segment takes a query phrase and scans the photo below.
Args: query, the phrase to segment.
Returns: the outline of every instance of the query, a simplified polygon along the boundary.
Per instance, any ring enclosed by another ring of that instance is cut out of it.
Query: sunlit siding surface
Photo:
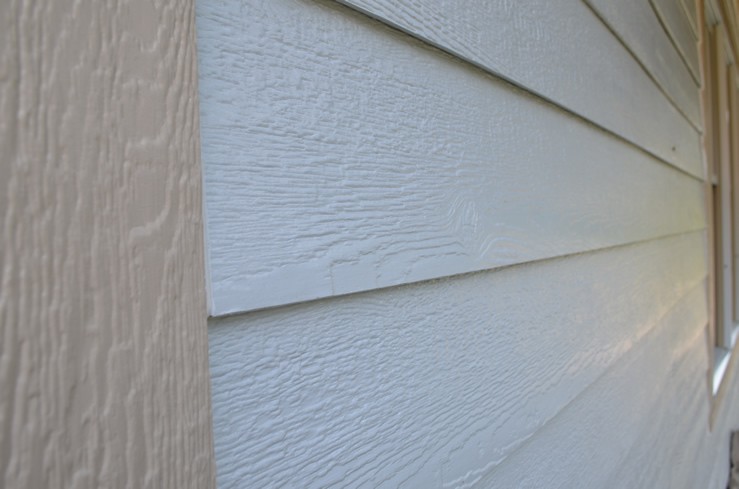
[[[601,0],[479,2],[370,0],[318,1],[200,0],[197,4],[201,117],[211,309],[210,354],[219,487],[722,487],[728,470],[728,426],[735,422],[736,388],[722,402],[711,432],[706,334],[706,247],[699,87],[692,61],[698,59],[690,9],[677,2],[630,0],[620,10]]]

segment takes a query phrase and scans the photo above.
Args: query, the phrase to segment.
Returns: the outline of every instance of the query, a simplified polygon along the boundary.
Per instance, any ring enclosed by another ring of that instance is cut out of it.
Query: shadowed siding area
[[[722,439],[738,401],[734,388],[725,399],[709,432],[705,224],[698,85],[692,72],[689,42],[677,43],[665,24],[691,11],[683,6],[663,12],[666,2],[631,1],[618,13],[597,0],[474,2],[464,8],[445,0],[251,1],[198,3],[201,106],[211,301],[210,350],[219,487],[294,487],[721,487],[728,471],[728,438]]]

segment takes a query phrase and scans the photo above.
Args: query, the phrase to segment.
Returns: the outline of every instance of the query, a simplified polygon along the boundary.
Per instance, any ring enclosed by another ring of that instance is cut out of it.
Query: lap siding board
[[[469,272],[651,239],[703,228],[701,187],[699,181],[607,133],[484,72],[341,6],[276,0],[267,4],[257,2],[244,12],[237,3],[199,4],[199,31],[202,146],[205,174],[212,313],[216,316]]]

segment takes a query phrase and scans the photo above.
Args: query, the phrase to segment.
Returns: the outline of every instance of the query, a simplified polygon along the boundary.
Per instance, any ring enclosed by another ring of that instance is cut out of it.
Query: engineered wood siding
[[[471,487],[595,487],[607,489],[656,488],[685,489],[702,488],[725,489],[729,469],[729,434],[736,425],[739,400],[736,370],[730,378],[732,383],[728,390],[731,394],[723,399],[719,415],[713,425],[709,427],[712,406],[707,377],[708,365],[706,283],[704,282],[685,295],[660,321],[658,325],[607,371],[586,389],[500,467]]]
[[[207,489],[215,486],[209,382],[198,122],[194,5],[193,1],[93,0],[36,2],[24,0],[6,0],[0,9],[0,335],[0,487],[8,489],[132,488],[141,489]]]
[[[724,441],[727,434],[726,427],[710,432],[704,421],[709,418],[710,405],[706,396],[705,367],[708,362],[706,352],[705,327],[692,328],[696,336],[680,350],[667,351],[674,357],[666,372],[661,365],[661,379],[654,384],[662,395],[644,394],[651,402],[641,407],[645,415],[633,423],[637,430],[626,453],[609,471],[608,481],[611,487],[624,489],[636,487],[717,487],[710,484],[711,472],[714,467],[725,466],[728,461],[728,444]],[[663,332],[662,341],[673,347],[673,330]],[[624,410],[626,415],[635,416],[628,410]],[[669,465],[673,470],[661,470]],[[610,383],[605,378],[604,388]],[[645,464],[646,459],[654,462]]]
[[[586,118],[686,171],[700,176],[700,145],[697,132],[655,85],[628,52],[613,37],[609,31],[581,0],[525,0],[513,2],[464,2],[464,7],[454,0],[417,0],[410,2],[395,0],[340,0],[345,4],[352,6],[513,82]]]
[[[696,37],[688,19],[687,14],[678,1],[674,0],[650,0],[655,11],[667,30],[678,50],[682,55],[685,62],[696,80],[700,80],[700,69]]]
[[[689,23],[693,32],[694,36],[697,40],[699,36],[698,22],[698,18],[696,8],[696,0],[682,0],[682,5]]]
[[[599,15],[617,35],[622,42],[626,45],[683,114],[697,127],[702,127],[700,107],[699,86],[692,76],[687,66],[683,63],[679,53],[648,2],[643,0],[621,0],[617,2],[606,0],[585,0]]]
[[[721,438],[737,423],[737,379],[713,419],[708,375],[706,234],[697,78],[691,70],[684,6],[674,3],[685,24],[675,20],[673,6],[647,0],[612,5],[601,1],[454,2],[441,0],[229,1],[202,1],[198,7],[202,116],[212,314],[209,331],[219,487],[655,487],[719,489],[725,481],[728,441]]]
[[[703,469],[690,462],[681,466],[674,452],[680,451],[691,457],[707,434],[708,398],[705,394],[705,330],[707,319],[705,283],[701,283],[686,294],[658,322],[649,332],[562,411],[498,469],[481,478],[475,487],[507,487],[526,488],[559,487],[612,489],[617,488],[651,488],[690,489],[706,486],[693,480],[693,472]],[[641,455],[640,460],[632,457],[637,453]],[[683,411],[675,417],[675,410]]]
[[[560,412],[633,350],[656,355],[650,366],[660,368],[648,376],[659,379],[671,350],[654,351],[660,340],[679,343],[699,329],[706,269],[702,231],[580,255],[298,305],[210,321],[210,340],[218,487],[470,487],[511,462],[507,460],[539,439],[539,431],[559,418]],[[517,465],[518,474],[534,470],[530,461]],[[623,378],[617,392],[632,389]],[[599,403],[590,406],[602,410],[608,406]]]
[[[656,238],[704,227],[701,182],[615,137],[480,70],[343,7],[331,4],[277,0],[249,3],[247,9],[234,2],[201,2],[198,11],[203,149],[212,312],[213,316],[412,282]],[[702,174],[700,159],[693,159],[688,169],[693,176]],[[686,121],[675,111],[674,120]]]

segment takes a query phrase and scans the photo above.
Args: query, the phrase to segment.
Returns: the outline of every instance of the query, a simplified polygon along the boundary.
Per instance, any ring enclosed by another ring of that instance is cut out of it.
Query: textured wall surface
[[[549,456],[526,457],[545,428],[557,423],[568,407],[581,405],[594,384],[617,388],[612,372],[639,352],[641,357],[630,373],[666,370],[678,353],[667,348],[649,353],[672,329],[695,340],[705,320],[703,281],[706,266],[700,258],[702,233],[691,234],[589,254],[395,288],[211,321],[211,371],[213,376],[216,453],[219,487],[518,487],[515,479],[529,473],[533,481],[525,487],[553,487],[542,483],[556,474],[564,480],[586,451],[561,451],[559,470],[546,463],[571,436],[566,432],[548,438],[543,448]],[[593,400],[586,405],[602,416],[618,413],[632,402],[631,394],[615,403],[616,395]],[[598,440],[604,420],[593,415],[584,430]],[[624,424],[621,445],[630,446],[638,434]],[[495,474],[507,474],[494,485],[480,485]],[[614,457],[602,470],[613,468],[620,458]]]
[[[616,43],[608,27],[600,23],[582,0],[561,0],[556,2],[537,0],[469,2],[462,9],[456,0],[418,0],[407,2],[396,0],[340,0],[340,1],[442,49],[485,70],[511,80],[533,92],[560,105],[677,166],[693,173],[700,158],[700,144],[698,134],[688,122],[699,123],[698,99],[694,96],[677,98],[675,107],[660,93],[660,87],[671,93],[668,86],[658,87],[622,46]],[[687,121],[675,112],[680,107],[689,116]],[[648,113],[649,117],[637,117],[643,113]]]
[[[0,486],[7,488],[208,488],[214,483],[212,452],[204,286],[193,3],[176,1],[8,1],[0,9],[0,226],[0,324]]]
[[[270,2],[201,2],[198,9],[203,141],[213,316],[389,286],[608,247],[703,228],[704,222],[699,158],[683,160],[690,175],[557,106],[509,85],[480,69],[337,4],[278,0]],[[601,103],[587,104],[597,121],[613,115],[622,125],[645,124],[640,136],[677,149],[683,143],[698,155],[698,134],[618,43],[615,48],[628,69],[611,90],[627,91],[638,112],[619,110],[620,101],[600,95],[599,78],[579,92],[570,79],[575,66],[541,69],[548,85],[570,97],[591,97]],[[545,42],[531,36],[506,37],[500,43],[484,38],[479,52],[501,44],[520,50],[518,57],[499,47],[499,56],[523,72],[520,59],[531,58],[531,67],[552,61],[536,50]],[[517,2],[476,12],[492,26],[509,26],[503,13],[532,28],[550,15]],[[564,2],[587,16],[584,33],[590,44],[613,50],[613,37],[579,0]],[[659,115],[675,120],[689,132],[677,142],[675,133],[659,134]],[[448,25],[463,30],[453,17],[467,10],[447,6]],[[567,24],[546,22],[553,36],[567,30]],[[569,22],[569,11],[553,10]],[[552,2],[533,2],[545,9]],[[636,84],[628,77],[637,70]],[[695,84],[691,98],[697,106]]]
[[[197,16],[208,244],[215,314],[243,313],[209,320],[215,447],[219,487],[556,488],[724,489],[729,472],[729,435],[739,424],[739,381],[734,364],[724,379],[723,399],[712,398],[707,293],[708,273],[699,85],[695,70],[695,9],[676,1],[622,0],[618,9],[601,0],[455,2],[451,0],[199,0]]]

